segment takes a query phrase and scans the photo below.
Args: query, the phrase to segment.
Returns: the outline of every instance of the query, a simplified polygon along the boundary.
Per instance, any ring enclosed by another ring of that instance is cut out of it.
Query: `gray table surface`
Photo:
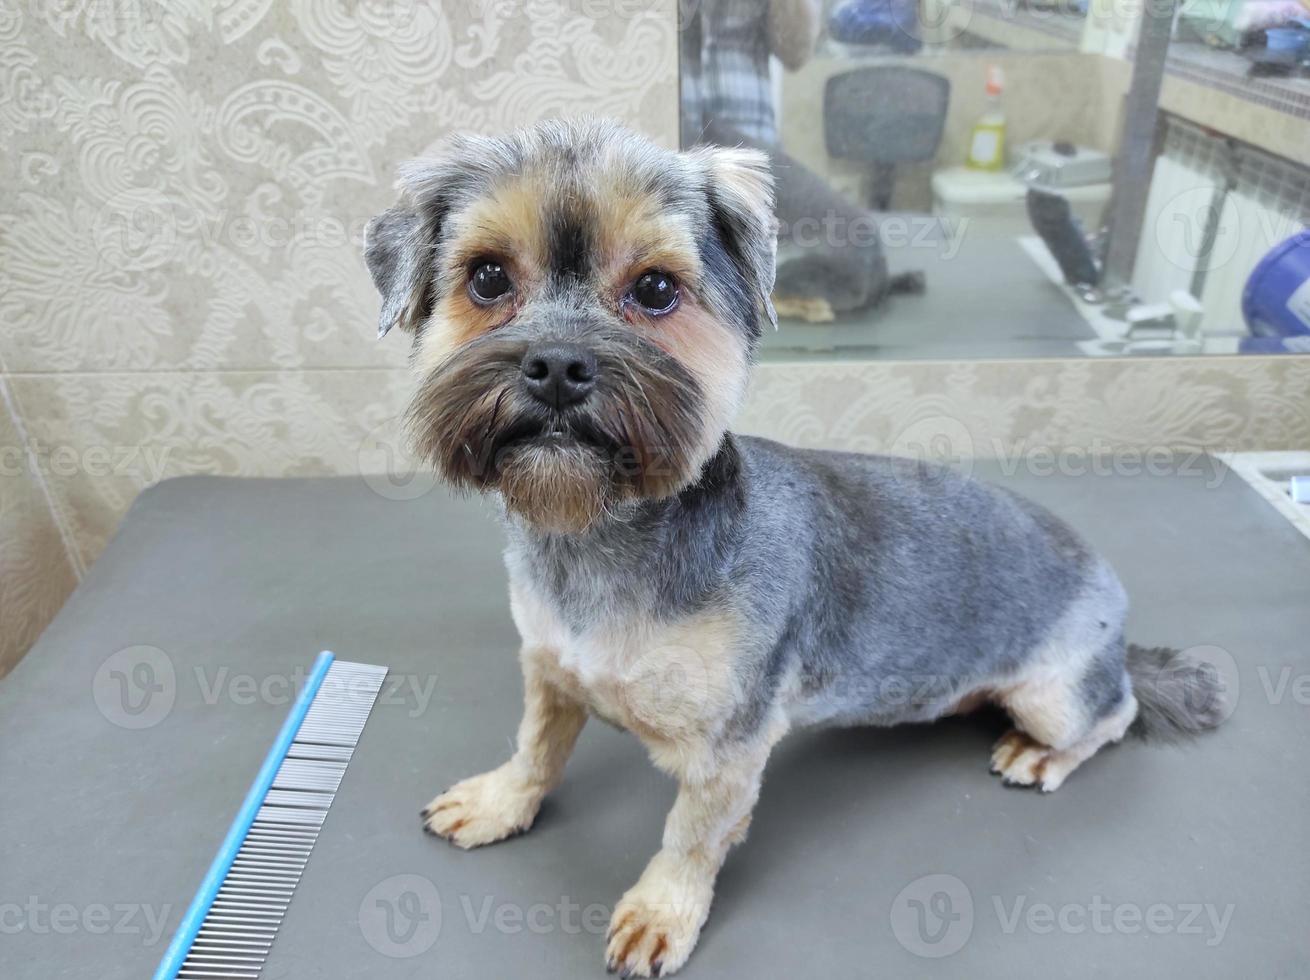
[[[9,978],[131,978],[150,974],[286,711],[287,680],[325,646],[343,658],[390,665],[393,677],[374,711],[264,973],[267,978],[601,976],[605,915],[654,852],[675,787],[649,766],[636,740],[596,722],[587,725],[563,783],[528,836],[468,854],[419,833],[418,807],[456,779],[498,764],[507,754],[518,717],[519,684],[495,519],[488,505],[433,492],[409,502],[386,499],[357,479],[254,481],[191,477],[148,490],[37,647],[0,686],[0,975]],[[975,716],[929,726],[793,734],[772,759],[750,839],[727,860],[712,916],[684,976],[1040,977],[1302,977],[1310,975],[1308,761],[1310,745],[1310,544],[1235,476],[1042,477],[1024,472],[1004,479],[1073,521],[1117,564],[1135,602],[1130,631],[1138,642],[1220,646],[1235,658],[1240,689],[1235,714],[1222,730],[1184,748],[1127,743],[1097,756],[1051,797],[1001,787],[985,764],[999,721]],[[127,713],[112,674],[152,656],[158,689],[137,715]]]

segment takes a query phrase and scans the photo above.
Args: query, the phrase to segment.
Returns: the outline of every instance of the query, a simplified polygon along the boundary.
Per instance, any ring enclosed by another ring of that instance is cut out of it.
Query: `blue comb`
[[[332,652],[320,653],[154,975],[154,980],[181,978],[257,978],[386,675],[385,667],[335,661]]]

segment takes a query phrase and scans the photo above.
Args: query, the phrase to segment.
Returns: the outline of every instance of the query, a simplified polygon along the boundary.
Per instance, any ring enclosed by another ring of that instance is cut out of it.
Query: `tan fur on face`
[[[494,190],[452,217],[447,231],[448,243],[444,274],[458,278],[473,260],[486,256],[515,260],[522,273],[545,269],[549,257],[544,216],[550,185],[541,175],[529,173],[503,182]]]
[[[419,341],[415,355],[415,366],[423,375],[432,372],[457,349],[511,319],[520,305],[518,295],[509,295],[496,304],[485,306],[473,302],[464,283],[449,290],[436,304],[433,315]]]
[[[701,289],[714,290],[702,280],[703,271],[688,215],[664,212],[656,199],[632,189],[621,180],[602,176],[566,196],[542,174],[530,172],[502,183],[496,190],[451,217],[442,276],[445,289],[417,346],[414,365],[421,374],[431,373],[457,349],[514,318],[532,301],[548,278],[548,214],[567,197],[587,218],[594,240],[594,274],[602,302],[647,339],[680,361],[697,381],[707,399],[703,439],[695,459],[687,461],[688,475],[695,474],[716,448],[743,396],[748,368],[748,352],[738,327],[719,322],[697,295]],[[634,280],[649,270],[670,273],[679,284],[681,301],[678,310],[657,319],[622,303]],[[514,284],[512,293],[489,307],[473,302],[466,287],[469,264],[484,256],[504,263]],[[559,483],[539,466],[524,476],[521,497],[534,500],[540,497],[537,488]],[[603,509],[605,501],[583,493]]]
[[[509,458],[497,461],[500,477],[498,488],[508,508],[543,530],[560,533],[575,533],[586,530],[610,505],[608,471],[605,463],[593,449],[580,446],[550,446],[530,445],[513,449]]]
[[[652,199],[621,194],[599,194],[598,250],[616,302],[638,277],[649,270],[671,274],[679,284],[680,300],[678,308],[665,316],[652,317],[631,306],[625,312],[626,318],[645,338],[681,362],[701,388],[707,403],[700,463],[713,452],[741,402],[747,379],[748,355],[738,328],[719,321],[700,300],[703,270],[686,215],[664,215]]]
[[[596,236],[595,258],[602,278],[609,282],[616,295],[643,272],[653,270],[668,272],[686,285],[696,287],[700,284],[701,264],[695,248],[689,215],[664,213],[656,201],[647,196],[628,193],[619,188],[596,188],[593,207]]]
[[[543,185],[539,176],[527,176],[506,182],[490,195],[451,216],[448,227],[446,253],[440,274],[444,293],[435,306],[417,347],[414,364],[419,373],[430,373],[456,349],[513,318],[539,286],[547,258],[546,236],[542,210]],[[504,266],[515,288],[502,299],[489,305],[478,304],[470,297],[467,286],[470,267],[479,260],[496,260]]]
[[[679,361],[697,381],[705,398],[706,410],[703,422],[702,462],[718,448],[718,443],[744,397],[748,374],[747,354],[739,334],[704,308],[695,297],[684,294],[680,308],[669,315],[644,325],[645,336]]]

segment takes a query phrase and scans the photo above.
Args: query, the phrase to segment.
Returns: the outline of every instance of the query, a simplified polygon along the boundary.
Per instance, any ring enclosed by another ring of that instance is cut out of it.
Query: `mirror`
[[[681,13],[682,142],[756,145],[772,155],[777,183],[780,231],[776,299],[780,328],[764,340],[764,358],[982,358],[1310,352],[1310,8],[1295,0],[684,0]]]

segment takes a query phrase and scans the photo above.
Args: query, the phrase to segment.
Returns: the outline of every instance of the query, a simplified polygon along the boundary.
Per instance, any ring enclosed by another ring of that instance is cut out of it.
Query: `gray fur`
[[[402,181],[402,201],[369,229],[368,261],[383,298],[382,333],[397,323],[414,332],[420,382],[407,416],[419,450],[456,486],[498,494],[505,508],[512,612],[523,639],[524,716],[511,762],[457,784],[423,810],[424,828],[468,848],[525,830],[555,784],[588,712],[632,730],[680,785],[658,853],[615,908],[605,959],[611,973],[660,977],[685,963],[709,911],[715,876],[729,848],[744,837],[771,745],[793,725],[924,722],[989,699],[1006,707],[1016,724],[993,749],[991,768],[1007,782],[1053,790],[1101,745],[1121,739],[1142,702],[1144,728],[1189,733],[1218,718],[1209,683],[1161,651],[1138,652],[1125,664],[1126,595],[1113,571],[1064,523],[1027,499],[915,460],[796,449],[728,432],[763,325],[774,319],[769,293],[775,276],[770,181],[763,156],[746,150],[663,151],[613,125],[550,123],[501,140],[455,140],[457,152],[413,167]],[[508,266],[510,285],[494,297],[478,295],[476,271],[491,260]],[[636,287],[654,273],[676,280],[670,306],[646,303]],[[537,386],[555,369],[578,385],[577,398],[542,398]],[[549,368],[540,352],[564,340],[572,353]]]
[[[645,383],[616,369],[619,413],[600,401],[597,412],[629,421],[639,394],[649,410],[650,448],[674,449],[687,473],[669,491],[616,496],[601,517],[580,530],[548,531],[519,512],[508,514],[510,578],[546,601],[573,631],[645,620],[670,623],[702,610],[724,610],[751,627],[733,656],[742,695],[723,739],[750,740],[779,703],[795,724],[890,724],[939,718],[964,697],[1021,683],[1035,667],[1052,665],[1082,707],[1084,731],[1122,706],[1137,683],[1145,730],[1189,732],[1208,726],[1210,715],[1183,696],[1208,689],[1187,685],[1160,651],[1136,652],[1125,664],[1126,597],[1114,571],[1056,516],[1018,495],[962,477],[949,469],[905,459],[796,449],[726,433],[691,462],[688,437],[670,438],[670,423],[701,404],[694,383],[659,398],[660,355],[652,343],[616,344],[621,320],[586,297],[593,220],[580,189],[598,160],[623,191],[643,193],[692,219],[704,278],[702,300],[751,352],[772,311],[767,297],[774,273],[766,178],[755,172],[720,181],[709,151],[673,155],[611,124],[557,122],[501,139],[455,137],[442,158],[415,164],[402,176],[402,202],[369,229],[368,260],[383,297],[382,332],[398,322],[419,332],[439,291],[460,285],[442,280],[440,226],[449,214],[527,170],[550,175],[542,210],[551,224],[550,287],[511,323],[468,345],[424,379],[412,411],[424,450],[454,483],[464,482],[461,456],[481,440],[494,455],[500,438],[535,439],[545,426],[561,426],[596,451],[614,449],[603,418],[535,418],[509,394],[495,400],[487,420],[464,408],[495,383],[511,393],[519,344],[551,336],[589,316],[602,318],[595,343],[646,374]],[[477,489],[495,491],[495,480],[479,478]]]
[[[1145,738],[1166,741],[1175,741],[1215,727],[1227,716],[1227,702],[1222,682],[1213,666],[1175,649],[1160,647],[1152,648],[1130,645],[1127,652],[1127,667],[1139,705],[1139,712],[1132,729],[1133,733]]]
[[[510,521],[509,568],[551,599],[576,626],[644,614],[668,622],[707,606],[730,607],[752,625],[752,636],[736,667],[747,694],[729,731],[734,738],[750,738],[771,703],[781,699],[797,724],[891,724],[936,718],[967,692],[1013,678],[1072,617],[1106,637],[1084,680],[1090,721],[1114,708],[1127,689],[1121,636],[1126,605],[1114,575],[1064,523],[1030,501],[931,464],[890,457],[793,449],[764,439],[728,436],[703,481],[670,500],[643,503],[581,535],[541,535],[522,522]]]

